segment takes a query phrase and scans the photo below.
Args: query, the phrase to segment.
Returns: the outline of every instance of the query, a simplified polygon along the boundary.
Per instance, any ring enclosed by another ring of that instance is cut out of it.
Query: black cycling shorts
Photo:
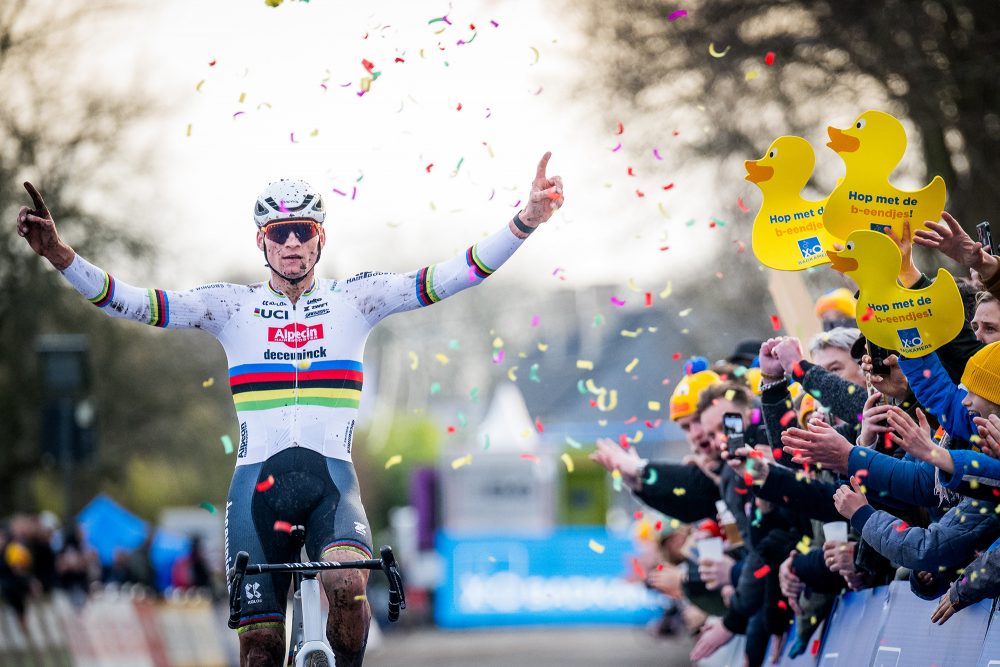
[[[300,554],[294,552],[288,525],[303,525],[306,530],[306,552],[310,561],[319,561],[331,550],[348,549],[368,558],[372,557],[371,531],[361,502],[357,477],[351,462],[329,458],[304,447],[293,447],[281,451],[263,462],[237,467],[230,487],[225,516],[226,570],[230,569],[236,552],[247,551],[252,563],[300,562]],[[242,610],[239,631],[283,624],[291,574],[250,575],[244,579]],[[273,484],[268,486],[268,477],[273,477]]]

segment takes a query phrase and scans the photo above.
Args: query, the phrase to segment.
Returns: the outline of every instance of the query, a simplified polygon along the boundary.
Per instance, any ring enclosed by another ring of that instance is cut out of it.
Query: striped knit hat
[[[982,348],[968,360],[962,378],[962,384],[971,392],[995,404],[1000,405],[1000,340]]]

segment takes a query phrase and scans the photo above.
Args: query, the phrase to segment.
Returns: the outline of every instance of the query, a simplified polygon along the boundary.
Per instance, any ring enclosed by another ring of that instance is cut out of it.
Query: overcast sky
[[[635,282],[644,289],[657,290],[703,260],[715,232],[707,226],[720,206],[709,197],[701,175],[672,156],[695,128],[662,127],[657,141],[641,146],[628,118],[610,120],[601,113],[602,99],[587,87],[593,76],[582,56],[587,43],[573,19],[544,2],[374,2],[290,1],[272,9],[261,0],[171,0],[114,16],[83,40],[79,61],[109,73],[108,85],[138,79],[165,111],[146,123],[147,135],[157,154],[156,208],[148,215],[150,233],[164,248],[151,277],[174,289],[223,278],[257,279],[265,275],[253,241],[251,210],[255,197],[272,179],[302,177],[321,190],[327,203],[329,242],[320,271],[336,278],[371,269],[405,271],[446,258],[507,222],[527,193],[538,159],[546,149],[554,152],[549,171],[565,178],[566,206],[498,275],[498,281],[557,286],[553,271],[565,279],[558,286]],[[365,60],[380,74],[360,97]],[[619,144],[639,149],[640,160],[613,149]],[[141,284],[146,276],[121,276]]]

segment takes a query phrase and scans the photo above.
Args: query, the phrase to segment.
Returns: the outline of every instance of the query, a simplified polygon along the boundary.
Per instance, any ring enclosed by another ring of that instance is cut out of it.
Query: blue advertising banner
[[[662,613],[665,598],[641,583],[625,579],[631,571],[630,560],[635,554],[631,541],[608,534],[603,527],[565,527],[545,537],[488,536],[480,535],[466,537],[440,532],[437,537],[437,550],[444,560],[442,582],[436,592],[435,619],[440,626],[449,628],[512,625],[570,624],[641,624]]]

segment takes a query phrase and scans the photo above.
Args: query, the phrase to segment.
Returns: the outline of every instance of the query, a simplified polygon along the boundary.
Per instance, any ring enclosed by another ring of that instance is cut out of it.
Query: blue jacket
[[[867,470],[867,476],[861,481],[870,489],[869,495],[876,491],[879,502],[887,506],[900,508],[913,505],[931,508],[940,507],[942,499],[936,492],[936,469],[932,464],[916,460],[907,455],[901,460],[866,448],[854,447],[849,454],[849,474],[854,475],[860,470]],[[957,479],[948,478],[949,484],[945,484],[945,474],[941,473],[940,483],[943,488],[974,499],[996,502],[1000,497],[991,483],[979,483],[956,474]],[[969,450],[949,450],[954,458],[958,452],[965,452]],[[956,463],[956,473],[959,469],[958,460],[965,460],[960,453]],[[980,471],[972,473],[984,477],[990,477]]]
[[[884,511],[877,511],[869,505],[862,506],[851,518],[852,525],[871,546],[892,562],[915,570],[935,572],[940,568],[964,567],[975,557],[976,553],[991,546],[1000,530],[1000,516],[996,512],[996,504],[965,497],[961,503],[948,511],[940,521],[926,528],[910,527],[896,517]]]
[[[942,486],[950,490],[956,490],[966,477],[977,477],[1000,480],[1000,461],[986,454],[969,450],[956,450],[950,452],[954,463],[954,473],[950,475],[942,471],[940,475]]]
[[[920,404],[937,417],[939,422],[952,438],[958,438],[968,441],[977,431],[968,410],[961,404],[968,392],[953,384],[935,352],[919,358],[899,358],[899,364]]]

